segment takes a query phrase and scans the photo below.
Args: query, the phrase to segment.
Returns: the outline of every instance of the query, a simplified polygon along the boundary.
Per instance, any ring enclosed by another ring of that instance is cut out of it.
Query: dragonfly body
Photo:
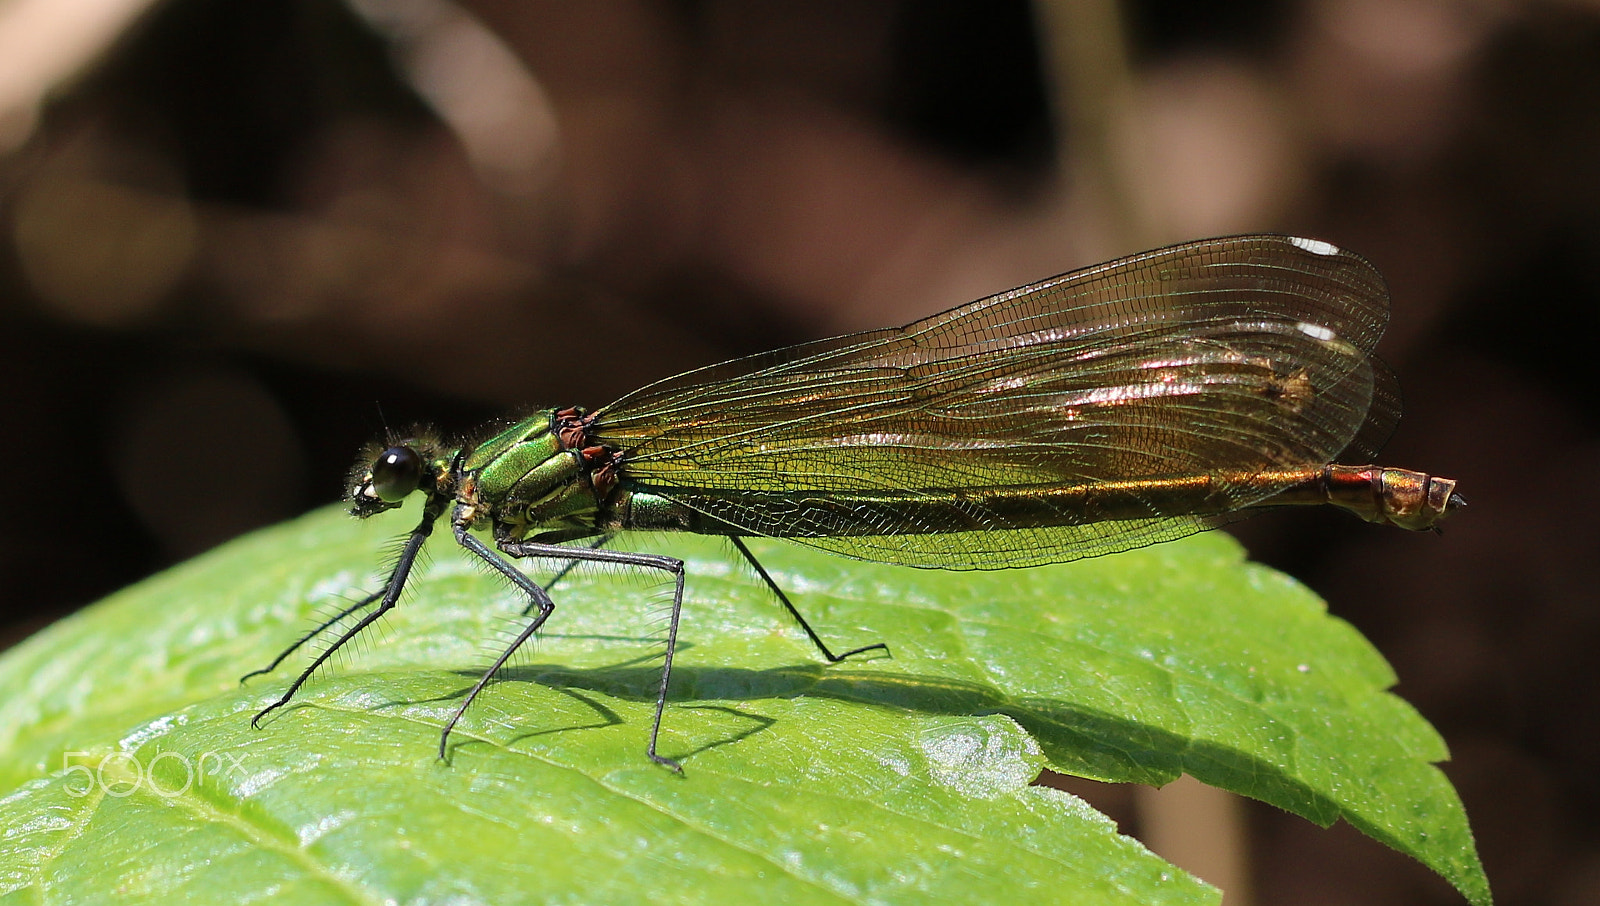
[[[1291,505],[1334,505],[1368,520],[1416,530],[1431,528],[1450,510],[1455,481],[1405,469],[1329,464],[1317,468],[1237,474],[1220,472],[1065,485],[941,488],[842,494],[718,491],[759,518],[734,525],[680,503],[667,492],[655,492],[628,477],[626,451],[597,442],[593,418],[573,408],[550,411],[521,422],[472,452],[437,461],[436,487],[456,488],[457,521],[472,529],[491,530],[498,542],[529,538],[546,544],[635,530],[796,539],[878,534],[888,518],[919,530],[901,535],[1039,528],[1155,518],[1165,511],[1202,516],[1224,516],[1238,511],[1232,489],[1254,482],[1274,490],[1251,509]],[[951,565],[982,569],[985,563]]]
[[[602,549],[614,535],[633,530],[682,531],[729,536],[829,661],[883,645],[833,655],[738,539],[749,536],[784,538],[865,560],[950,569],[1025,567],[1105,554],[1188,535],[1267,507],[1328,504],[1398,527],[1428,530],[1461,504],[1454,481],[1410,470],[1335,462],[1343,455],[1367,463],[1400,416],[1392,378],[1372,352],[1387,320],[1387,290],[1371,265],[1326,243],[1279,236],[1246,236],[1196,242],[1137,255],[1000,294],[906,326],[828,339],[692,371],[643,388],[600,410],[548,409],[473,445],[448,446],[422,435],[364,454],[351,477],[351,510],[364,519],[421,492],[425,507],[385,588],[318,627],[267,667],[343,617],[372,608],[332,643],[268,711],[286,702],[324,659],[396,603],[421,544],[445,514],[456,540],[526,592],[538,614],[467,698],[457,718],[494,673],[555,609],[547,592],[501,556],[610,562],[670,572],[677,583],[649,757],[676,769],[655,751],[683,598],[684,566],[672,557]],[[474,536],[490,532],[500,554]]]

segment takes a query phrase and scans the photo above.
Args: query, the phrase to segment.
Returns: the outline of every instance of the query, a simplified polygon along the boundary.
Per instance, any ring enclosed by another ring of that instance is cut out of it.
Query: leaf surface
[[[1218,534],[1055,568],[957,573],[874,566],[770,541],[756,551],[820,634],[839,649],[885,640],[894,654],[825,666],[724,541],[687,537],[626,538],[625,543],[689,561],[688,601],[660,750],[685,764],[679,777],[645,759],[670,585],[626,570],[578,570],[558,584],[548,632],[513,661],[456,728],[446,762],[437,758],[438,734],[482,669],[521,626],[523,599],[438,537],[401,605],[255,731],[249,718],[286,688],[305,655],[241,687],[237,680],[327,614],[382,582],[380,553],[407,517],[353,521],[330,509],[234,542],[64,620],[0,657],[0,902],[169,902],[178,897],[273,903],[726,901],[760,896],[787,903],[946,902],[1215,903],[1219,893],[1151,854],[1074,796],[1031,784],[1043,768],[1109,781],[1164,783],[1182,772],[1328,824],[1340,818],[1434,868],[1476,904],[1490,899],[1459,799],[1433,763],[1447,754],[1436,732],[1388,689],[1395,676],[1369,644],[1293,580],[1244,561],[1236,543]]]

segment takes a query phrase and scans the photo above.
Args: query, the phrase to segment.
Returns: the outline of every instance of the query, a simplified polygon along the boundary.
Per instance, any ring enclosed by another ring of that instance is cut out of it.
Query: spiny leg
[[[547,592],[568,575],[581,561],[577,559],[572,559],[562,566],[556,573],[544,586],[544,590]],[[611,535],[602,535],[586,547],[590,550],[599,550],[615,536]],[[530,604],[521,612],[525,616],[537,606],[537,601],[530,601]]]
[[[685,581],[684,562],[675,558],[651,554],[603,550],[598,546],[576,548],[532,542],[503,542],[500,546],[505,553],[515,558],[565,559],[571,561],[601,562],[663,570],[674,575],[675,586],[666,647],[647,753],[651,760],[681,774],[682,768],[679,763],[657,753],[658,739],[664,712],[680,622]],[[527,594],[540,613],[529,627],[510,645],[469,694],[441,737],[441,756],[451,729],[473,699],[516,650],[541,626],[554,607],[545,590],[475,537],[458,527],[456,534],[458,542],[505,576]]]
[[[812,628],[778,585],[740,538],[736,536],[728,536],[730,540],[745,559],[756,571],[770,590],[800,627],[818,650],[829,663],[836,663],[856,655],[875,650],[883,650],[886,654],[893,656],[886,643],[879,642],[857,648],[835,655]]]
[[[279,699],[257,713],[251,722],[253,727],[259,727],[259,721],[267,714],[288,703],[315,671],[343,646],[394,606],[402,591],[417,557],[424,543],[431,534],[435,523],[443,511],[448,498],[436,497],[428,500],[424,507],[422,520],[407,538],[377,607],[344,632],[327,648],[320,653],[297,677]]]
[[[289,656],[309,641],[357,611],[369,606],[384,595],[384,590],[369,594],[359,601],[343,608],[285,648],[266,666],[243,675],[239,681],[243,683],[253,677],[271,673]]]
[[[523,611],[524,615],[536,607],[539,613],[484,673],[470,691],[442,730],[439,749],[439,758],[446,759],[448,737],[461,718],[482,691],[516,651],[532,637],[554,611],[554,603],[546,591],[460,526],[455,528],[456,541],[503,575],[530,597],[530,603]],[[556,574],[557,579],[566,574],[571,564]]]

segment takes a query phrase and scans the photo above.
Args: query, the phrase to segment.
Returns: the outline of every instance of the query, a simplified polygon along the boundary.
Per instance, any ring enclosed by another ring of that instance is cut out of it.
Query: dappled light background
[[[1395,319],[1382,349],[1406,391],[1407,414],[1382,460],[1459,479],[1470,504],[1439,538],[1381,530],[1332,513],[1270,514],[1238,528],[1252,554],[1303,579],[1380,646],[1402,677],[1398,690],[1442,731],[1500,903],[1569,906],[1600,902],[1600,681],[1596,681],[1600,408],[1594,375],[1600,299],[1600,3],[1571,0],[1313,0],[1211,4],[1145,2],[525,2],[510,0],[12,0],[0,4],[0,397],[11,504],[0,526],[0,643],[10,643],[86,602],[243,532],[335,500],[355,450],[388,426],[432,421],[452,432],[547,404],[599,405],[645,382],[700,364],[831,333],[894,324],[1058,272],[1164,243],[1232,232],[1283,231],[1326,239],[1370,257],[1391,281]],[[1442,880],[1344,826],[1330,830],[1251,804],[1244,902],[1322,904],[1456,903]],[[1137,831],[1140,813],[1112,792],[1076,787]]]

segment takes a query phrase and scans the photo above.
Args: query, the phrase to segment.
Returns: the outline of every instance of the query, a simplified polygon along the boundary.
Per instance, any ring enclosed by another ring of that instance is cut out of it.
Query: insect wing
[[[1093,524],[1017,527],[972,499],[974,490],[1079,486],[1101,482],[1205,474],[1239,476],[1220,491],[1235,509],[1264,500],[1281,488],[1253,475],[1327,463],[1343,450],[1381,444],[1399,417],[1392,379],[1371,354],[1386,324],[1388,296],[1382,277],[1364,259],[1323,243],[1280,236],[1244,236],[1189,243],[1120,259],[989,297],[905,326],[826,339],[702,368],[642,388],[597,413],[596,435],[623,449],[626,472],[638,486],[756,534],[780,535],[861,559],[946,568],[1027,566],[1123,550],[1200,531],[1228,517],[1194,515],[1152,495],[1143,514]],[[945,502],[962,510],[970,531],[921,524],[891,500],[855,502],[845,511],[827,501],[882,493]]]

